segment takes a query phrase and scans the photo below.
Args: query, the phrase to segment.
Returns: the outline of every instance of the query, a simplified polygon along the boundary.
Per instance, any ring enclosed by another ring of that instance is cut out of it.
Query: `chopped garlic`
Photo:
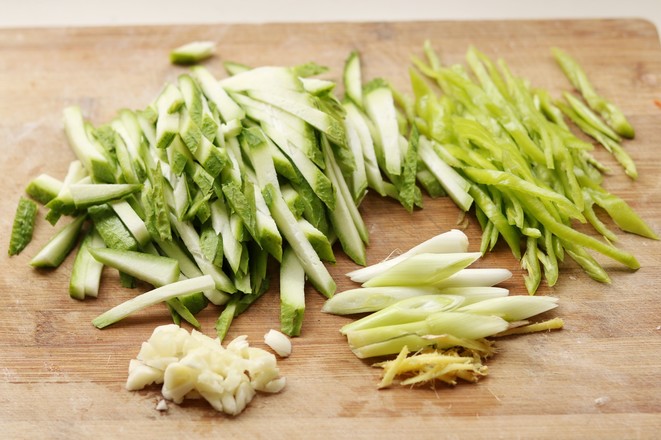
[[[224,349],[218,339],[213,339],[195,330],[189,334],[186,330],[174,324],[157,327],[148,341],[143,343],[136,359],[131,360],[129,364],[129,373],[126,386],[130,390],[138,390],[152,384],[163,384],[162,391],[163,397],[176,403],[181,403],[184,399],[204,398],[217,410],[232,415],[237,415],[245,409],[258,391],[273,393],[281,391],[285,385],[285,377],[279,377],[279,372],[274,355],[258,348],[250,347],[245,336],[241,336],[233,340]]]
[[[287,336],[280,332],[276,330],[271,329],[264,337],[264,342],[280,356],[283,357],[287,357],[291,354],[292,350],[291,342]]]

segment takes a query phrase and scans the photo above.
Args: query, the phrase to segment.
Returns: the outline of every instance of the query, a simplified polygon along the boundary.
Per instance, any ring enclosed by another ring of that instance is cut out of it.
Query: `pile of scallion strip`
[[[63,217],[69,220],[30,261],[36,267],[58,267],[79,241],[69,291],[77,299],[98,295],[103,265],[118,269],[124,286],[134,286],[137,278],[156,287],[136,301],[121,304],[93,321],[102,328],[143,307],[164,301],[174,321],[200,326],[194,315],[211,302],[223,308],[215,327],[222,341],[233,319],[268,290],[268,262],[280,261],[281,329],[289,335],[300,335],[305,307],[303,288],[306,279],[325,296],[331,297],[337,287],[324,264],[335,262],[332,245],[337,240],[347,256],[364,266],[368,233],[358,208],[368,189],[399,201],[409,211],[422,206],[422,188],[432,197],[448,194],[464,212],[473,206],[484,231],[481,252],[491,250],[501,235],[528,272],[526,284],[531,294],[538,288],[543,268],[548,284],[555,283],[565,253],[578,262],[593,278],[607,282],[609,277],[587,250],[596,250],[634,269],[639,266],[634,257],[611,244],[615,237],[598,219],[592,206],[602,206],[622,229],[650,237],[657,237],[624,201],[600,187],[604,167],[589,153],[593,147],[570,133],[562,112],[613,152],[632,178],[636,168],[619,143],[621,139],[593,126],[591,105],[603,115],[612,109],[568,61],[562,64],[586,96],[588,107],[572,97],[564,104],[552,101],[545,92],[531,89],[499,62],[500,71],[487,57],[471,47],[466,58],[476,81],[461,66],[442,66],[428,44],[424,47],[428,61],[415,60],[415,65],[439,86],[440,94],[412,68],[413,102],[380,78],[363,82],[358,52],[350,53],[343,71],[344,98],[337,98],[334,82],[316,77],[327,69],[312,62],[292,67],[266,66],[254,68],[226,61],[227,76],[219,80],[203,66],[195,66],[164,87],[156,100],[139,110],[121,109],[110,122],[94,126],[75,105],[64,110],[65,133],[76,158],[63,178],[42,174],[29,183],[26,194],[46,207],[46,219],[55,226]],[[36,210],[28,199],[20,200],[9,252],[16,255],[30,242]],[[572,221],[589,221],[610,241],[604,242],[572,229]],[[607,120],[621,124],[622,117],[611,115]]]
[[[509,295],[509,290],[496,285],[512,277],[510,270],[494,268],[468,268],[481,257],[479,252],[468,252],[468,237],[460,230],[452,230],[433,237],[397,256],[347,274],[353,281],[362,283],[361,287],[340,292],[325,302],[322,311],[340,315],[368,314],[345,325],[339,330],[347,339],[351,350],[358,358],[367,358],[396,355],[396,359],[373,364],[385,369],[379,388],[390,386],[396,377],[402,378],[400,385],[413,385],[439,381],[454,384],[460,379],[475,382],[488,373],[483,361],[495,352],[491,338],[495,336],[561,329],[564,320],[557,318],[530,324],[529,319],[557,307],[558,298],[541,295]]]

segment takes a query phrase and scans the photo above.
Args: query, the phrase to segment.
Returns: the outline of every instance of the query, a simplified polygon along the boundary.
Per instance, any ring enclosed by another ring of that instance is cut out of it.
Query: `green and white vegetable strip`
[[[535,297],[520,295],[489,299],[458,308],[457,312],[463,312],[492,315],[498,316],[510,322],[521,321],[533,316],[543,313],[556,307],[557,298],[545,296]]]
[[[80,209],[104,203],[123,198],[136,192],[141,190],[142,186],[138,184],[85,184],[77,183],[69,186],[68,188],[76,208]]]
[[[170,61],[175,64],[188,65],[197,63],[205,60],[211,57],[215,51],[215,43],[211,41],[194,41],[175,48],[170,53]]]
[[[364,287],[346,290],[335,295],[323,304],[322,312],[341,315],[375,312],[383,309],[395,303],[409,298],[426,295],[450,295],[463,297],[463,305],[488,299],[506,296],[510,293],[506,288],[488,286],[484,287],[479,286],[439,288],[432,286],[415,287],[409,286],[386,286],[382,287]]]
[[[82,301],[86,296],[93,297],[97,297],[99,290],[103,267],[103,263],[96,261],[90,252],[91,249],[98,249],[106,247],[103,241],[94,228],[91,228],[86,234],[76,255],[73,265],[69,286],[69,293],[71,297]]]
[[[440,294],[440,290],[434,287],[394,286],[386,286],[384,287],[363,287],[346,290],[338,293],[324,303],[322,310],[323,312],[341,315],[375,312],[395,303],[395,302],[409,298],[424,295]]]
[[[111,162],[102,149],[97,147],[89,138],[86,131],[82,112],[78,106],[71,106],[64,109],[64,127],[70,146],[77,157],[83,164],[89,175],[102,182],[112,182],[114,179],[114,175]]]
[[[454,229],[453,230],[439,234],[417,245],[406,252],[373,265],[350,272],[346,275],[354,282],[363,283],[403,261],[411,256],[423,253],[458,253],[467,252],[468,248],[468,237],[461,231]]]
[[[366,253],[364,244],[368,241],[368,233],[366,227],[350,193],[347,185],[342,176],[338,166],[332,154],[329,144],[322,137],[322,147],[326,164],[326,174],[336,189],[336,201],[335,206],[329,214],[330,219],[336,233],[344,251],[355,262],[362,265],[366,265]]]
[[[455,288],[489,286],[494,286],[511,278],[512,274],[508,269],[498,268],[466,268],[443,280],[435,284],[435,287],[440,289]]]
[[[425,253],[413,255],[380,274],[371,278],[361,285],[368,287],[401,285],[412,286],[422,286],[426,285],[431,286],[435,285],[468,266],[480,258],[481,254],[477,252],[459,253]]]
[[[305,272],[296,255],[288,246],[283,253],[283,258],[280,270],[280,300],[281,306],[280,319],[281,331],[285,334],[291,336],[296,336],[300,335],[305,311],[305,294],[304,290],[305,278]]]
[[[145,247],[151,240],[151,236],[144,222],[136,212],[129,202],[123,200],[112,202],[109,204],[136,240],[140,246]]]
[[[26,188],[26,194],[36,201],[44,205],[48,203],[58,195],[62,188],[64,182],[47,174],[41,174],[29,182]]]
[[[85,220],[85,216],[79,216],[58,231],[40,251],[31,259],[30,264],[35,267],[58,267],[64,260],[74,247]]]
[[[509,290],[505,288],[492,286],[478,286],[474,285],[469,287],[450,287],[438,289],[438,293],[442,294],[462,296],[464,298],[463,305],[468,305],[473,303],[495,298],[501,298],[509,295]]]
[[[179,280],[180,270],[177,260],[167,257],[145,253],[126,250],[121,250],[105,248],[88,248],[88,252],[99,262],[146,282],[156,287],[162,286],[173,283]]]
[[[424,137],[421,137],[419,144],[419,155],[422,160],[429,170],[437,179],[445,191],[462,210],[466,211],[470,209],[473,199],[469,192],[470,187],[470,183],[442,160],[434,149],[434,145]]]
[[[215,286],[215,282],[210,275],[205,275],[200,277],[184,280],[163,286],[137,296],[127,301],[116,306],[92,320],[92,324],[98,328],[104,328],[117,322],[133,313],[155,304],[169,300],[178,297],[202,291],[212,290]]]
[[[399,146],[399,131],[394,100],[391,90],[386,82],[381,79],[375,79],[365,85],[363,95],[363,103],[366,113],[374,123],[378,137],[381,153],[386,171],[392,175],[399,176],[402,171],[402,158]]]
[[[339,331],[345,335],[352,332],[365,329],[404,324],[419,321],[425,319],[432,313],[456,309],[463,304],[464,298],[460,296],[430,294],[432,295],[419,295],[398,301],[376,312],[370,314],[360,319],[345,325]]]
[[[349,56],[345,62],[343,74],[343,81],[345,88],[345,94],[353,103],[359,107],[362,107],[363,103],[363,89],[360,59],[358,52],[354,51],[349,54]]]
[[[32,240],[34,225],[37,213],[37,204],[27,198],[21,197],[19,200],[14,219],[11,234],[8,252],[10,256],[19,254]]]
[[[74,160],[69,165],[68,169],[57,196],[48,201],[45,206],[50,210],[46,216],[46,220],[55,225],[62,215],[69,215],[75,213],[75,206],[69,188],[70,185],[81,181],[90,176],[80,160]]]

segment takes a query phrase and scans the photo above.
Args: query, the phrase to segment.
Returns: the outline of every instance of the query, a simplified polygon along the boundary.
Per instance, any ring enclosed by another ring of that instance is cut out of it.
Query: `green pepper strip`
[[[593,279],[599,282],[610,284],[611,280],[607,273],[599,263],[582,247],[570,242],[563,241],[563,245],[568,255],[579,264],[588,275]]]
[[[521,260],[520,235],[516,228],[510,225],[505,217],[496,204],[491,199],[484,190],[483,190],[476,184],[472,184],[468,192],[474,199],[476,204],[486,215],[506,241],[517,260]]]
[[[529,198],[523,202],[525,207],[530,214],[534,217],[546,228],[565,241],[589,248],[601,253],[623,264],[631,269],[635,270],[640,268],[640,264],[633,255],[578,231],[566,225],[555,220],[544,207],[540,200]]]

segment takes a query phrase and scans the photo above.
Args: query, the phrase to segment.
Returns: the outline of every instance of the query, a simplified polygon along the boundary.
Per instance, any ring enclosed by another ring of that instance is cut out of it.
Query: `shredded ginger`
[[[277,393],[285,387],[285,378],[280,376],[274,355],[264,350],[249,346],[246,336],[239,336],[224,347],[220,343],[219,339],[213,339],[195,330],[190,333],[177,325],[171,324],[157,327],[149,339],[143,343],[137,358],[130,361],[128,378],[126,384],[127,390],[139,390],[151,384],[162,384],[162,394],[164,398],[179,404],[186,398],[204,398],[215,409],[230,415],[239,415],[258,392]]]
[[[451,385],[456,385],[458,378],[470,382],[476,382],[482,377],[487,375],[488,368],[482,362],[482,358],[491,355],[475,350],[456,347],[441,351],[433,349],[418,351],[410,356],[406,345],[400,352],[396,359],[375,364],[373,366],[383,368],[383,376],[378,388],[386,388],[393,384],[395,377],[400,377],[400,385],[405,386],[441,381]]]

